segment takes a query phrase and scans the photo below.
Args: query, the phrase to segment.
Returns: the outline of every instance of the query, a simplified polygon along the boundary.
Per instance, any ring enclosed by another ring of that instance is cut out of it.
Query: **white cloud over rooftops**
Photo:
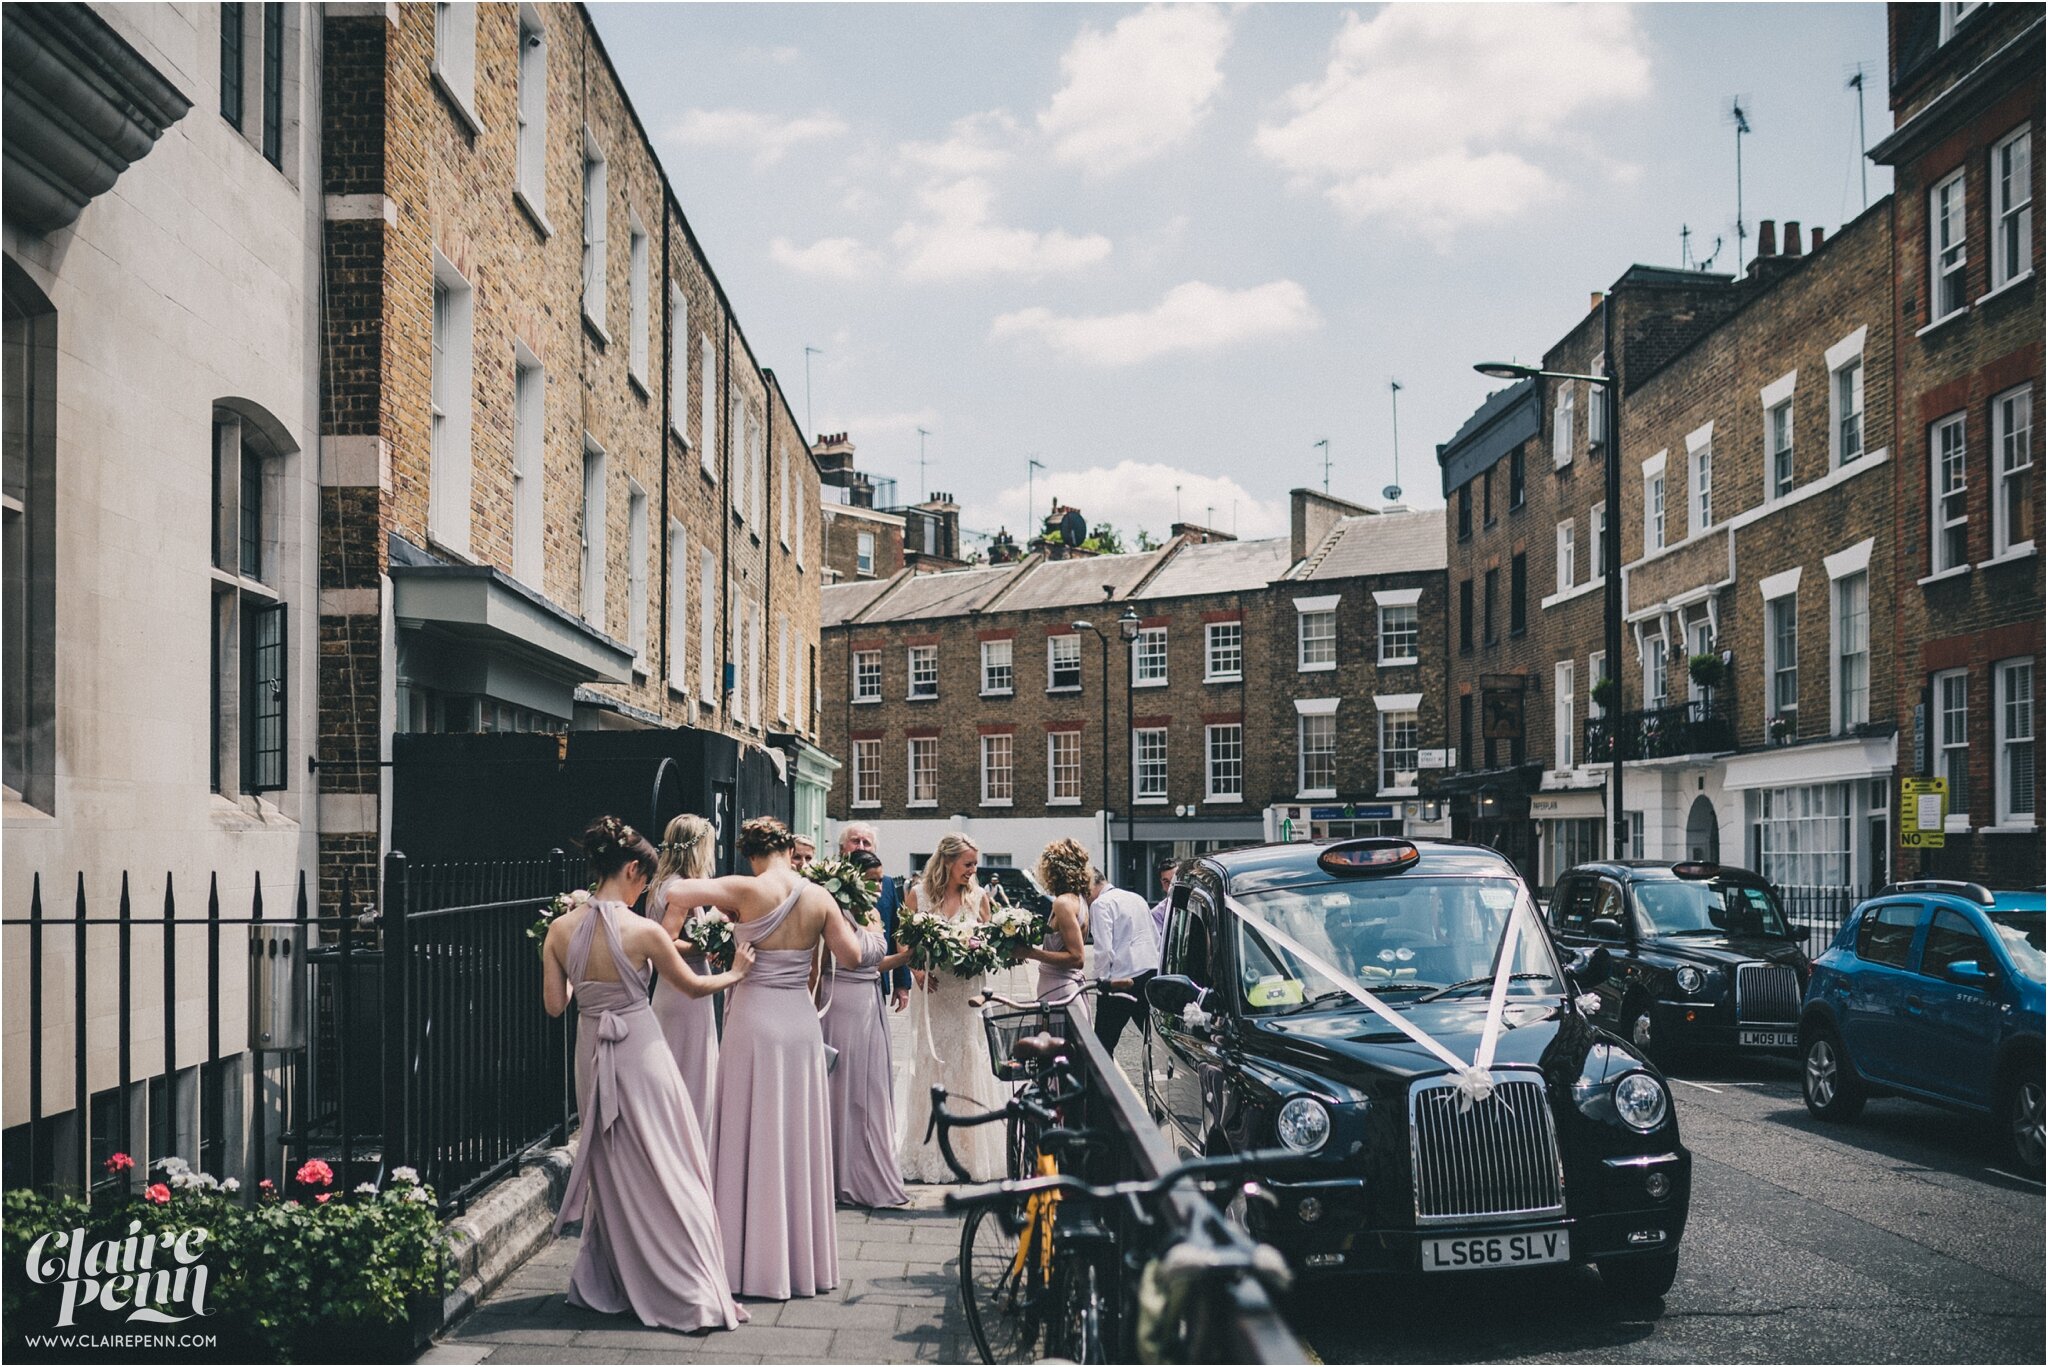
[[[1126,550],[1136,550],[1135,532],[1142,529],[1163,542],[1176,519],[1188,521],[1231,532],[1234,519],[1240,539],[1282,535],[1289,529],[1287,500],[1259,500],[1231,477],[1202,474],[1162,463],[1125,459],[1112,466],[1096,465],[1080,470],[1056,469],[1038,474],[1033,484],[1019,482],[984,498],[970,500],[962,509],[962,525],[989,532],[1005,527],[1022,542],[1027,524],[1034,532],[1053,500],[1079,509],[1091,528],[1106,521],[1123,534]],[[1027,497],[1036,504],[1027,509]]]
[[[1228,289],[1193,280],[1173,287],[1152,307],[1123,313],[1064,317],[1039,306],[997,316],[992,325],[991,338],[1038,342],[1064,358],[1102,367],[1126,367],[1176,352],[1211,353],[1245,342],[1312,331],[1322,322],[1300,284],[1284,279],[1244,289]]]
[[[837,138],[849,131],[847,123],[837,115],[826,111],[787,116],[734,108],[686,110],[669,130],[669,138],[685,146],[729,149],[751,153],[757,166],[773,165],[800,144]]]
[[[1232,38],[1230,18],[1221,10],[1206,5],[1154,6],[1125,17],[1105,32],[1091,25],[1081,29],[1060,60],[1064,83],[1038,118],[1039,129],[1050,139],[1056,161],[1081,166],[1091,174],[1109,174],[1155,156],[1187,138],[1200,123],[1223,82],[1220,62]]]

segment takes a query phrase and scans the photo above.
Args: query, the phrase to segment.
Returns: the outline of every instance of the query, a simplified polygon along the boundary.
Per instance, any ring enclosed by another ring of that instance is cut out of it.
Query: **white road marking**
[[[2040,1188],[2044,1185],[2041,1181],[2003,1170],[1987,1166],[1985,1171],[1989,1173],[2019,1181]]]
[[[1670,1078],[1671,1081],[1711,1093],[1719,1093],[1722,1088],[1679,1078]]]

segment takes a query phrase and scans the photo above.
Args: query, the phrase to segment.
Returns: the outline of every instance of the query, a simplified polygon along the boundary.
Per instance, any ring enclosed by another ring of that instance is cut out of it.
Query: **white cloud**
[[[855,238],[842,236],[819,239],[807,246],[798,247],[785,238],[777,237],[770,243],[769,254],[774,262],[796,273],[814,277],[856,282],[870,276],[879,264],[879,255]]]
[[[1033,483],[1019,482],[987,498],[972,501],[962,510],[963,525],[988,532],[1004,527],[1020,539],[1027,524],[1035,530],[1054,497],[1081,510],[1091,527],[1100,521],[1110,522],[1124,534],[1127,547],[1135,549],[1135,532],[1142,528],[1163,541],[1176,518],[1176,485],[1181,520],[1231,530],[1234,517],[1237,534],[1244,539],[1285,534],[1289,522],[1284,500],[1259,500],[1232,478],[1197,473],[1161,463],[1124,460],[1111,467],[1097,466],[1077,471],[1061,469],[1038,473]]]
[[[1065,83],[1038,118],[1039,127],[1052,141],[1056,160],[1083,165],[1091,174],[1107,174],[1152,157],[1188,136],[1199,123],[1223,80],[1219,63],[1231,40],[1230,22],[1223,12],[1203,5],[1155,6],[1126,17],[1106,32],[1089,25],[1081,30],[1060,59]]]
[[[1074,235],[1058,229],[1043,232],[1000,225],[992,221],[993,186],[978,176],[926,186],[917,196],[925,217],[904,223],[891,238],[901,254],[900,269],[905,279],[929,281],[955,280],[997,274],[1042,275],[1076,270],[1104,259],[1112,249],[1109,239],[1098,234]]]
[[[1036,339],[1069,358],[1104,367],[1126,366],[1176,351],[1213,352],[1243,341],[1307,331],[1320,326],[1320,319],[1300,284],[1284,279],[1241,290],[1224,289],[1195,280],[1173,287],[1150,309],[1118,314],[1061,317],[1040,306],[996,317],[992,326],[991,337]]]
[[[694,109],[686,111],[669,131],[670,138],[686,146],[726,148],[752,153],[757,166],[772,165],[800,144],[837,138],[849,131],[846,122],[834,113],[819,111],[804,115],[784,116],[755,111],[727,108],[714,110]]]
[[[965,116],[953,122],[946,138],[933,142],[907,141],[898,146],[899,157],[906,166],[941,176],[956,177],[987,174],[1009,162],[1012,152],[1004,143],[1014,141],[1018,130],[1017,122],[1007,111],[999,109]]]
[[[1649,49],[1630,9],[1615,5],[1386,5],[1368,21],[1347,13],[1323,75],[1288,92],[1288,117],[1260,127],[1254,145],[1306,186],[1318,187],[1353,221],[1379,218],[1422,233],[1508,219],[1560,189],[1536,156],[1557,149],[1567,123],[1590,109],[1641,100],[1652,91]]]

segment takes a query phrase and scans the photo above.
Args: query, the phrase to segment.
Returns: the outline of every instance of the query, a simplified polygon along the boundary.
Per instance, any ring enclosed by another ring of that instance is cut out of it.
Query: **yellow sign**
[[[1901,781],[1899,812],[1900,847],[1910,849],[1945,848],[1945,824],[1948,811],[1948,781],[1944,778],[1903,777]]]

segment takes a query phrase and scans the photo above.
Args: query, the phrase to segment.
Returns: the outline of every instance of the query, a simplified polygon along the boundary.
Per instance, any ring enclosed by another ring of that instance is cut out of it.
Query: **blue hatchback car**
[[[1814,968],[1803,1003],[1800,1030],[1805,1105],[1824,1120],[1852,1120],[1870,1095],[1893,1094],[1993,1117],[1997,1140],[2021,1172],[2038,1178],[2043,1168],[2044,897],[2040,891],[1992,893],[1975,884],[1932,880],[1896,884],[1858,905]]]

